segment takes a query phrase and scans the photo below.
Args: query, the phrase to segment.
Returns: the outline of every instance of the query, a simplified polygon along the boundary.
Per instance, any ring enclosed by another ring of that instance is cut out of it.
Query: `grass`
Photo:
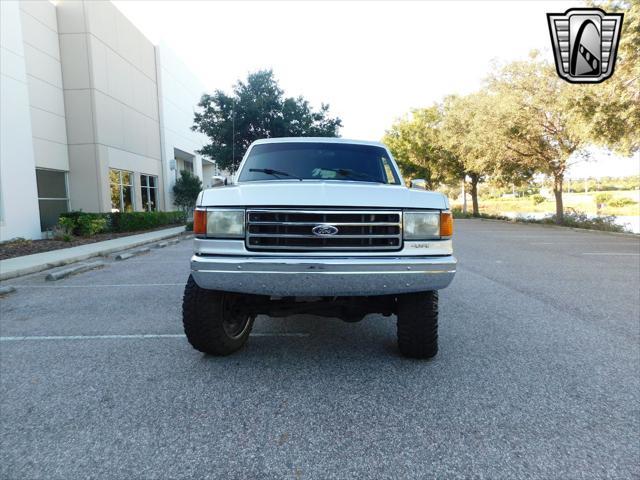
[[[565,209],[571,209],[591,215],[618,216],[635,216],[640,215],[640,192],[636,190],[626,191],[593,192],[583,193],[564,193],[563,201]],[[511,198],[479,199],[481,213],[492,215],[499,215],[504,212],[527,213],[555,213],[555,203],[554,199],[548,199],[539,204],[535,204],[532,197],[522,197],[518,198]],[[606,192],[612,196],[612,200],[628,199],[636,203],[618,207],[606,205],[598,212],[595,196]]]

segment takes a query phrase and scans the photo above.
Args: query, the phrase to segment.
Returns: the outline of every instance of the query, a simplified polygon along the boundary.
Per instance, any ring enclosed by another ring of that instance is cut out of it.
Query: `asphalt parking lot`
[[[176,478],[489,478],[639,478],[640,468],[640,241],[636,238],[527,225],[472,220],[456,222],[455,250],[460,263],[453,286],[441,292],[440,353],[431,362],[400,358],[395,345],[395,319],[373,316],[355,324],[305,315],[282,319],[259,318],[245,350],[227,358],[209,357],[192,349],[181,334],[181,293],[189,271],[190,242],[186,240],[169,247],[56,282],[45,282],[45,272],[2,283],[17,286],[17,291],[0,300],[0,475],[1,479]]]

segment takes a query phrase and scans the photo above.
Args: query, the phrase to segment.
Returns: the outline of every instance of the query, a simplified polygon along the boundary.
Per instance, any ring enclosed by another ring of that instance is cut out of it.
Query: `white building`
[[[206,186],[217,170],[214,164],[197,154],[207,138],[191,130],[194,108],[205,89],[167,47],[152,45],[109,1],[62,0],[57,2],[1,1],[0,136],[0,241],[17,237],[40,238],[42,232],[55,224],[59,213],[70,210],[96,212],[173,209],[171,190],[180,169],[187,169],[198,175]]]

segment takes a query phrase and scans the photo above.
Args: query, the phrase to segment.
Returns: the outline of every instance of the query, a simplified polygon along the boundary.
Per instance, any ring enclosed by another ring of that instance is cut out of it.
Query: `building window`
[[[158,196],[157,191],[158,187],[157,176],[145,175],[140,175],[141,182],[141,190],[142,206],[145,211],[157,211],[157,200]]]
[[[193,174],[194,172],[194,167],[192,162],[190,161],[183,161],[183,169]]]
[[[43,169],[36,169],[36,174],[41,231],[45,231],[56,225],[60,214],[69,211],[69,203],[68,198],[66,172]]]
[[[111,212],[130,212],[134,210],[133,193],[133,173],[131,172],[113,169],[110,169],[109,173],[110,179],[111,203]]]

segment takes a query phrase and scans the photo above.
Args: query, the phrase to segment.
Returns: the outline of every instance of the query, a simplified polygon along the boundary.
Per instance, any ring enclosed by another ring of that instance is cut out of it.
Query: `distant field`
[[[565,209],[570,208],[592,215],[640,216],[640,191],[636,190],[626,191],[593,192],[585,193],[567,193],[563,195]],[[553,199],[547,199],[543,203],[535,204],[532,197],[515,198],[479,199],[480,212],[491,214],[500,214],[506,212],[529,213],[555,213],[555,203]],[[619,207],[605,206],[598,213],[595,198],[596,194],[610,193],[614,200],[625,198],[633,200],[635,204]],[[471,201],[468,197],[468,208],[471,209]],[[461,206],[458,202],[452,206]]]

